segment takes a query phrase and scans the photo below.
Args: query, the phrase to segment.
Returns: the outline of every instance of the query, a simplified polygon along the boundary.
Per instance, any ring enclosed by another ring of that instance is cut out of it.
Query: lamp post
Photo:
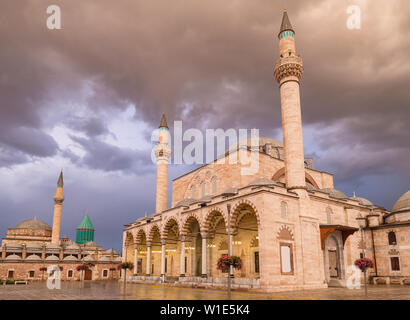
[[[228,231],[228,255],[230,256],[232,255],[231,230],[230,215],[231,205],[229,202],[227,205],[227,215],[228,215],[227,219],[228,227],[227,225]],[[235,188],[230,188],[221,194],[223,198],[227,198],[232,197],[238,194],[238,190]],[[228,271],[228,300],[231,300],[231,283],[232,265],[230,265]]]
[[[363,258],[365,258],[365,254],[364,237],[364,229],[366,226],[366,218],[362,217],[359,215],[356,219],[359,225],[360,230],[361,234],[361,238],[362,254]],[[366,268],[364,268],[364,281],[365,295],[367,299],[368,294],[367,289],[367,281],[366,272]]]

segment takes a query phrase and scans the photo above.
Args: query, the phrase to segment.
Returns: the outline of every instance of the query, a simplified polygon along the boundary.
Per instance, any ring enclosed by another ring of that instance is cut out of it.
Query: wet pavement
[[[223,300],[227,299],[227,295],[226,291],[215,289],[185,288],[177,287],[172,287],[156,284],[145,284],[127,283],[125,290],[122,282],[114,281],[86,281],[84,282],[61,282],[61,290],[52,290],[48,289],[45,282],[40,282],[30,283],[26,285],[0,285],[0,300],[103,300],[107,299],[114,300],[183,300],[187,299],[194,300]],[[327,289],[321,289],[297,291],[270,293],[259,293],[243,291],[232,291],[232,299],[237,300],[348,300],[364,299],[364,288],[352,290],[344,288],[329,288]],[[370,285],[368,288],[368,298],[375,300],[410,300],[410,286],[406,285]]]

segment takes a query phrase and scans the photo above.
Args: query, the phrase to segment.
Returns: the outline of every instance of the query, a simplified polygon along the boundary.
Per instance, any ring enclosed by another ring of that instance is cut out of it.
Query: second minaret
[[[285,10],[283,17],[280,31],[278,35],[279,40],[280,58],[275,64],[274,73],[280,87],[281,105],[283,135],[284,147],[285,173],[285,179],[287,188],[292,189],[306,189],[305,176],[304,157],[302,127],[299,86],[299,81],[303,72],[303,66],[302,59],[296,55],[294,34],[295,33],[292,27],[287,14]]]
[[[62,171],[61,171],[57,184],[57,188],[56,193],[53,198],[55,203],[54,208],[53,222],[51,243],[59,245],[60,235],[61,218],[62,204],[64,200],[63,191],[63,186],[64,184],[63,179],[63,175]]]
[[[169,135],[169,131],[166,119],[163,113],[161,120],[159,128],[159,140],[154,150],[157,161],[157,174],[156,197],[156,213],[161,212],[167,209],[168,180],[168,167],[169,159],[171,155],[171,149],[168,143]]]

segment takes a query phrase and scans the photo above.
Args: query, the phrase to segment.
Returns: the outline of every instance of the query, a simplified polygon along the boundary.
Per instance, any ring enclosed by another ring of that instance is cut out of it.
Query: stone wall
[[[63,262],[57,263],[42,263],[20,262],[10,262],[0,261],[0,280],[23,280],[36,281],[44,279],[47,279],[47,272],[40,271],[40,268],[55,265],[63,267],[61,274],[61,280],[77,281],[80,280],[81,272],[76,270],[77,266],[81,263],[67,263]],[[99,263],[91,268],[92,272],[92,280],[100,280],[119,279],[119,272],[116,268],[118,264],[108,263]],[[14,278],[8,278],[8,270],[14,270]],[[69,269],[73,271],[73,276],[69,279],[68,274]],[[108,270],[108,277],[103,277],[103,270]],[[34,271],[34,277],[29,276],[29,271]],[[111,268],[115,268],[115,271],[110,271]]]

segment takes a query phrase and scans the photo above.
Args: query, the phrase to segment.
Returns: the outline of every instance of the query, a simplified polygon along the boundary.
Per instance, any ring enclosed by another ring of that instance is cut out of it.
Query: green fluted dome
[[[77,229],[76,238],[76,242],[79,244],[83,244],[94,240],[94,228],[92,223],[87,213],[86,215],[78,226]]]
[[[90,229],[94,230],[93,224],[92,223],[88,215],[88,212],[86,215],[78,226],[77,229]]]

